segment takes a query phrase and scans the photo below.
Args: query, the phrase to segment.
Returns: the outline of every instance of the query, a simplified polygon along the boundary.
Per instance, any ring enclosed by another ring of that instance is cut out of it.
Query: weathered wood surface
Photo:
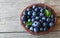
[[[48,34],[44,35],[37,36],[31,35],[30,34],[25,32],[25,30],[21,27],[20,22],[20,17],[19,19],[20,15],[20,14],[25,7],[31,4],[36,3],[40,3],[41,2],[46,4],[51,6],[56,12],[57,16],[60,16],[60,4],[59,0],[55,1],[57,0],[51,0],[53,1],[47,0],[44,2],[45,1],[43,0],[0,0],[0,38],[60,38],[60,19],[58,19],[57,24],[57,28],[52,32]],[[51,2],[48,2],[49,1]],[[42,1],[43,1],[43,2],[42,2]]]

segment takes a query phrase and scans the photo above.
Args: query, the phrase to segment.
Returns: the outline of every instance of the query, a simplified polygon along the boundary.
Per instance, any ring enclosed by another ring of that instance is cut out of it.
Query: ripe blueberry
[[[39,27],[39,22],[35,21],[34,21],[32,25],[34,27]]]
[[[33,31],[35,29],[32,27],[30,27],[30,30]]]
[[[37,32],[39,32],[39,28],[35,27],[34,30],[35,34]]]
[[[52,22],[50,22],[49,25],[51,27],[55,24]]]

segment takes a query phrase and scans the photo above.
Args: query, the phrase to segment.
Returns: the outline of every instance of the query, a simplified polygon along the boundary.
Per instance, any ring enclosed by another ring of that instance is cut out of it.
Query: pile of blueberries
[[[30,29],[29,30],[36,33],[37,32],[46,32],[47,31],[54,26],[55,16],[50,9],[46,9],[48,8],[43,6],[38,6],[35,5],[31,6],[32,7],[25,9],[27,10],[24,10],[21,18],[24,25],[26,29]],[[49,15],[49,16],[48,17],[48,15]]]

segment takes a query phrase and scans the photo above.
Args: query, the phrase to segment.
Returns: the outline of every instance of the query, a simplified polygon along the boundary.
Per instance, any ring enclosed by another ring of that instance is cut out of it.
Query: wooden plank
[[[0,12],[0,32],[4,32],[9,31],[7,32],[14,31],[23,31],[25,30],[21,27],[20,22],[20,18],[19,17],[21,16],[19,16],[23,9],[27,6],[31,4],[36,2],[37,4],[36,0],[35,2],[29,1],[31,2],[27,2],[21,3],[23,2],[19,2],[15,3],[17,2],[13,3],[15,2],[10,3],[12,2],[7,3],[9,2],[5,3],[0,3],[0,9],[1,7]],[[55,9],[53,10],[56,10],[57,15],[59,16],[60,12],[59,14],[60,10],[59,12],[60,8],[59,9],[60,6],[53,7],[53,6],[51,7]],[[59,23],[56,24],[60,25]],[[59,27],[59,26],[58,25],[58,27]],[[59,28],[59,30],[60,30],[60,29]]]
[[[10,33],[0,34],[0,38],[60,38],[60,32],[51,32],[51,33],[43,35],[33,35],[26,33]]]

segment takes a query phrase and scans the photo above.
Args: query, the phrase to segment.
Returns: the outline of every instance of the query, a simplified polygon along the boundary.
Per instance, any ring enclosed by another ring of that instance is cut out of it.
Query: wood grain
[[[60,17],[60,4],[59,0],[55,1],[57,0],[51,0],[53,1],[49,0],[45,0],[47,1],[41,0],[0,0],[0,38],[60,38],[60,18],[58,18],[56,26],[58,27],[52,32],[48,34],[44,35],[36,36],[38,35],[35,36],[30,34],[26,32],[25,31],[21,26],[20,23],[20,17],[19,19],[20,15],[20,14],[25,7],[31,4],[36,3],[41,3],[41,2],[50,6],[54,9],[58,17],[59,15]],[[48,2],[49,1],[51,2]]]

